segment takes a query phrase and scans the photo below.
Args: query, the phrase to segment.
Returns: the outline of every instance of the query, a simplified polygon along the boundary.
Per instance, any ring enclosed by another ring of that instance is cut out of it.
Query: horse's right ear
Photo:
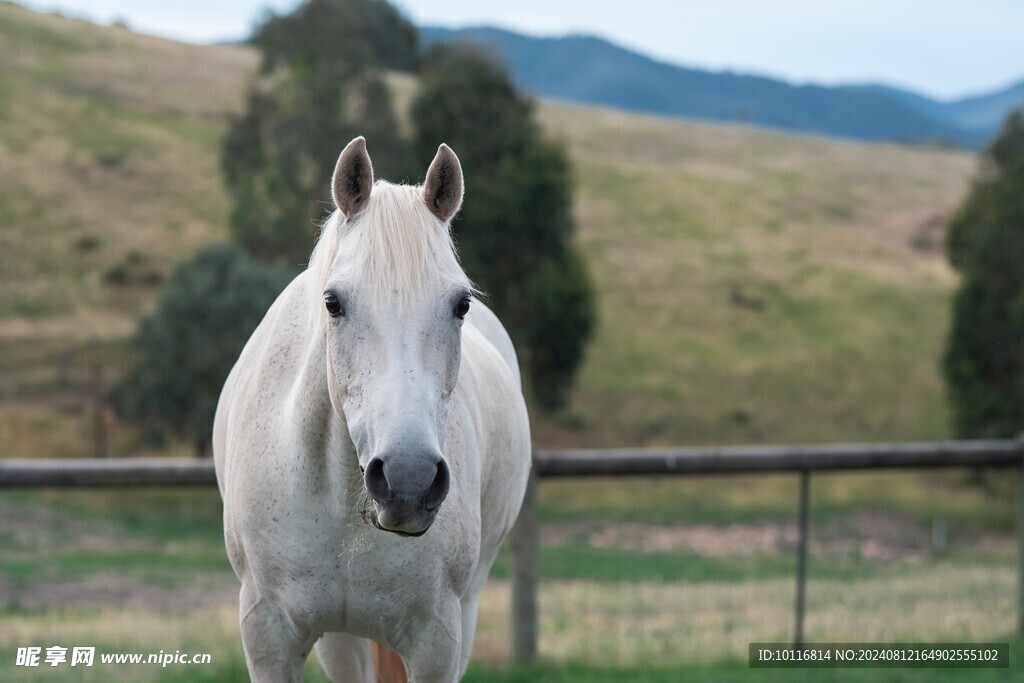
[[[367,205],[374,182],[372,164],[366,150],[365,137],[359,136],[349,142],[340,155],[332,179],[332,197],[339,210],[349,219],[358,214]]]
[[[429,210],[443,222],[449,221],[458,211],[462,204],[464,189],[463,176],[460,163],[456,155],[447,145],[442,143],[439,147],[435,157],[428,169],[423,190],[423,198]]]

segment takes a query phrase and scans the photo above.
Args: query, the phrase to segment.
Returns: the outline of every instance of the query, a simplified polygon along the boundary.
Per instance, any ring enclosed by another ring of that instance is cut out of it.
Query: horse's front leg
[[[436,608],[431,616],[416,626],[415,633],[410,633],[410,645],[399,650],[407,664],[410,680],[414,683],[456,683],[459,678],[462,622],[460,601],[453,595]]]
[[[288,682],[301,683],[304,663],[309,651],[316,639],[298,629],[277,605],[260,595],[252,583],[243,581],[240,597],[240,620],[241,634],[250,677],[254,683]]]

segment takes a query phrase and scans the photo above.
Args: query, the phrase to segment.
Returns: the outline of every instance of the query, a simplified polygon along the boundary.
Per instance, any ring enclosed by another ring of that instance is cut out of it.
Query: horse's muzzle
[[[450,488],[450,474],[447,464],[440,455],[423,455],[416,457],[400,453],[381,455],[370,460],[364,471],[364,484],[375,505],[375,514],[374,524],[380,529],[402,535],[413,536],[422,535],[431,526]]]

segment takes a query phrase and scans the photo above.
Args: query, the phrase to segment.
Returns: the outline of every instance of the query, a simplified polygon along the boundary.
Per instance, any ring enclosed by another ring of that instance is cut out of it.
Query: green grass
[[[691,683],[816,683],[822,681],[834,681],[838,683],[942,683],[946,682],[985,683],[1007,683],[1020,680],[1021,672],[1020,662],[1024,661],[1024,648],[1019,641],[1011,642],[1011,669],[832,669],[828,670],[762,669],[750,669],[746,662],[728,662],[698,666],[652,667],[598,667],[575,664],[548,664],[531,667],[512,667],[504,669],[490,669],[480,666],[472,666],[463,680],[467,683],[677,683],[682,680]]]
[[[578,543],[566,545],[541,547],[538,569],[541,580],[577,579],[604,583],[627,582],[685,582],[691,584],[705,582],[742,582],[793,576],[795,569],[795,553],[764,554],[715,558],[694,553],[672,552],[643,552],[596,548]],[[830,578],[851,579],[863,576],[872,565],[855,559],[854,561],[816,563],[812,568],[815,578]],[[509,557],[504,552],[492,571],[492,578],[510,578]]]
[[[711,556],[685,550],[638,552],[633,548],[593,547],[590,536],[610,524],[633,523],[644,529],[671,529],[680,523],[709,525],[727,532],[733,524],[794,524],[796,483],[793,477],[741,477],[731,478],[566,482],[545,482],[541,487],[541,520],[549,526],[584,524],[561,541],[541,547],[540,572],[544,579],[576,579],[608,583],[622,581],[687,582],[737,582],[793,576],[795,554],[791,539],[775,553]],[[0,500],[0,510],[41,532],[42,544],[33,534],[8,532],[0,535],[0,574],[15,587],[25,587],[37,581],[80,580],[114,565],[124,578],[170,587],[186,586],[207,573],[231,577],[223,547],[220,500],[215,490],[185,490],[121,492],[114,498],[102,492],[8,492]],[[812,489],[813,538],[820,540],[858,538],[866,532],[850,526],[850,520],[867,508],[909,527],[910,538],[897,543],[913,545],[928,537],[934,519],[943,518],[951,536],[948,560],[970,564],[975,558],[962,545],[985,530],[1013,531],[1013,503],[1009,492],[968,483],[964,473],[887,473],[816,476]],[[818,579],[853,579],[877,572],[878,567],[855,552],[812,559],[811,574]],[[107,547],[81,546],[76,539],[84,530],[118,540]],[[492,575],[500,579],[510,576],[508,548],[503,549]],[[56,520],[75,520],[71,526]]]
[[[186,587],[194,582],[194,575],[210,569],[223,570],[229,568],[223,551],[211,553],[201,549],[187,549],[171,553],[155,553],[151,550],[137,553],[128,553],[118,550],[103,552],[74,551],[48,555],[41,564],[39,556],[26,559],[6,559],[0,563],[0,570],[15,588],[43,580],[66,582],[78,580],[94,574],[100,574],[116,567],[120,580],[140,580],[152,585],[171,587]]]
[[[94,524],[100,524],[113,533],[154,541],[201,541],[207,543],[222,543],[221,526],[222,505],[217,489],[210,487],[186,487],[177,489],[94,490],[58,491],[53,490],[31,491],[6,491],[0,500],[24,510],[34,510]]]
[[[776,491],[758,492],[756,488],[649,486],[652,497],[633,489],[633,506],[662,494],[679,499],[674,510],[684,514],[669,524],[656,523],[593,496],[595,486],[581,485],[572,500],[575,516],[545,521],[541,556],[541,650],[546,663],[535,669],[492,670],[476,664],[469,680],[631,680],[671,680],[679,676],[704,680],[744,675],[745,666],[727,664],[752,640],[782,641],[788,636],[791,616],[794,558],[792,545],[748,553],[740,545],[714,554],[681,549],[646,552],[621,544],[648,532],[671,532],[685,526],[780,523],[732,509],[735,499],[753,498],[759,511],[770,510]],[[237,678],[242,670],[234,598],[238,584],[224,556],[220,527],[220,504],[215,490],[143,491],[8,492],[0,496],[0,518],[15,521],[0,532],[0,616],[6,625],[0,648],[39,643],[97,644],[109,652],[147,652],[170,648],[215,654],[213,666],[158,671],[142,668],[91,674],[91,680],[224,680]],[[1013,606],[1004,598],[1016,576],[1011,555],[976,546],[969,532],[954,534],[948,554],[938,557],[912,546],[907,558],[882,558],[830,545],[837,539],[865,540],[863,529],[831,526],[875,510],[853,501],[879,500],[877,490],[868,497],[855,481],[826,493],[846,514],[816,521],[809,570],[808,637],[817,641],[890,639],[991,640],[993,629],[1011,628]],[[505,550],[482,597],[476,661],[494,664],[508,661],[508,556]],[[951,514],[972,497],[963,482],[944,491]],[[917,522],[910,513],[892,513],[885,518],[915,531]],[[2,662],[0,679],[31,680]],[[306,680],[324,681],[315,663],[309,663]],[[571,488],[564,482],[552,492],[567,499]],[[750,680],[786,680],[769,671]],[[686,510],[703,511],[703,521],[686,518]],[[936,482],[925,480],[921,490],[936,490]],[[913,477],[900,485],[913,493]],[[590,516],[584,516],[584,500],[590,500]]]
[[[186,490],[119,493],[114,497],[102,492],[82,492],[75,494],[9,492],[0,497],[0,514],[21,522],[10,531],[0,535],[0,575],[12,591],[7,597],[8,609],[21,609],[19,594],[39,585],[85,582],[108,576],[114,568],[117,581],[166,589],[183,588],[230,582],[234,579],[223,547],[220,500],[215,490]]]
[[[576,481],[560,480],[544,481],[539,490],[540,516],[544,522],[569,522],[599,517],[656,524],[672,524],[682,519],[690,523],[724,523],[793,520],[797,515],[798,479],[795,475],[740,475],[736,476],[597,478]],[[970,470],[949,470],[936,472],[906,471],[832,473],[814,475],[811,480],[811,515],[818,522],[830,522],[868,508],[929,524],[938,515],[966,529],[977,525],[1012,530],[1014,522],[1014,481],[999,469],[981,475],[979,481]]]
[[[1006,683],[1019,680],[1020,668],[952,670],[933,669],[913,670],[906,669],[838,670],[750,670],[744,662],[728,662],[705,666],[645,667],[598,667],[579,664],[561,664],[551,663],[528,667],[491,668],[473,664],[463,679],[464,683],[676,683],[683,681],[695,683],[817,683],[824,680],[846,683]],[[110,666],[81,671],[64,669],[46,672],[48,680],[72,680],[92,683],[102,681],[159,681],[163,683],[208,683],[243,680],[247,677],[244,660],[239,657],[227,660],[223,657],[208,666],[171,666],[163,669],[151,666]],[[308,683],[320,683],[328,680],[312,660],[306,667],[304,680]],[[9,672],[10,677],[5,679],[11,683],[36,680],[39,672],[24,669]],[[1019,661],[1024,654],[1019,643],[1014,643],[1011,652],[1011,661]]]

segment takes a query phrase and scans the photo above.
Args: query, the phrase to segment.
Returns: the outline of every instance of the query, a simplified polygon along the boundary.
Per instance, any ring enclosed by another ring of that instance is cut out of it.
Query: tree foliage
[[[585,264],[572,243],[573,232],[571,171],[565,151],[543,137],[533,118],[533,103],[518,94],[504,67],[482,50],[465,44],[438,44],[426,53],[421,70],[421,88],[412,110],[415,156],[428,160],[441,140],[457,150],[467,179],[466,198],[454,228],[464,267],[488,296],[488,303],[507,324],[524,360],[530,385],[539,404],[550,411],[563,405],[594,325],[595,313],[593,291]]]
[[[260,260],[281,262],[295,269],[305,263],[312,247],[314,229],[330,204],[329,182],[340,147],[359,134],[373,140],[375,165],[379,174],[398,179],[405,176],[407,145],[400,139],[389,90],[383,80],[384,68],[411,69],[418,60],[417,30],[384,0],[308,0],[288,15],[269,15],[252,38],[261,53],[261,76],[249,91],[245,113],[232,121],[222,144],[222,170],[234,203],[230,219],[232,236]]]
[[[230,370],[247,340],[290,277],[284,269],[258,264],[236,246],[225,244],[209,248],[179,265],[163,290],[156,311],[141,319],[131,344],[135,363],[113,392],[115,407],[124,418],[140,425],[156,441],[172,435],[190,439],[195,445],[197,454],[202,455],[209,440],[218,396]]]
[[[954,301],[952,325],[943,362],[943,368],[951,396],[956,430],[961,437],[1009,437],[1024,430],[1024,115],[1017,109],[1006,121],[1001,131],[986,150],[982,163],[982,172],[971,193],[950,224],[947,236],[947,249],[951,262],[961,271],[962,281]]]
[[[962,268],[972,247],[972,240],[983,233],[992,220],[991,211],[999,204],[991,195],[1003,174],[1024,156],[1024,110],[1017,108],[1010,113],[1000,131],[989,145],[982,158],[979,178],[972,191],[951,221],[947,231],[946,246],[948,258],[955,268]]]
[[[367,67],[381,67],[405,71],[414,71],[418,62],[418,32],[392,5],[383,0],[307,0],[286,15],[269,14],[257,29],[251,42],[261,51],[261,72],[269,73],[282,66],[298,69],[319,79],[317,84],[329,89],[343,88],[341,80]]]

